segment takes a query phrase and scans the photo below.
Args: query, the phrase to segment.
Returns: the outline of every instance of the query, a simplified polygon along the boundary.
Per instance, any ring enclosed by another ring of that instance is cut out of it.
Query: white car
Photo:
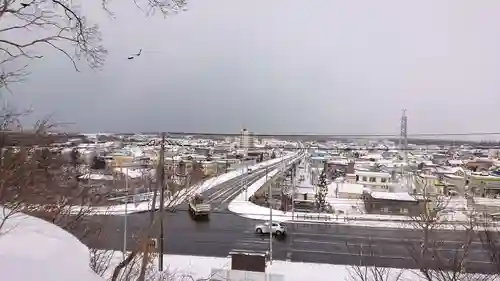
[[[265,222],[261,224],[257,224],[255,227],[255,232],[259,234],[269,233],[271,232],[278,236],[287,234],[286,233],[286,228],[284,224],[280,223],[273,222],[271,228],[270,226],[271,222]]]

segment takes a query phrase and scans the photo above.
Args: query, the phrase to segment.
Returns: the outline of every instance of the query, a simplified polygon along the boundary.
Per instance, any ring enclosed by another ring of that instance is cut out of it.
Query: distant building
[[[240,135],[239,147],[244,149],[245,151],[245,155],[247,155],[249,149],[251,149],[255,147],[255,138],[252,133],[251,133],[246,129],[242,129]]]

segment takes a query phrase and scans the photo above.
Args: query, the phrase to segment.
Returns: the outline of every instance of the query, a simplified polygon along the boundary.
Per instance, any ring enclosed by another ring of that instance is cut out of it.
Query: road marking
[[[248,249],[242,249],[234,248],[230,251],[235,252],[252,253],[258,253],[263,254],[267,253],[267,250],[265,251],[252,250]]]
[[[357,256],[372,257],[376,258],[395,259],[402,259],[413,260],[409,257],[405,256],[398,256],[382,255],[378,255],[375,253],[366,253],[368,254],[362,253],[341,252],[334,252],[318,250],[295,249],[293,249],[293,248],[289,251],[296,252],[306,253],[321,254],[335,255],[352,256]]]
[[[253,175],[246,175],[239,179],[234,182],[226,187],[221,188],[213,194],[208,198],[208,203],[209,203],[224,197],[229,198],[226,195],[236,189],[244,188],[244,187],[243,183],[245,179],[248,183],[252,181],[256,178],[255,174],[251,174]]]
[[[227,189],[228,188],[230,188],[239,183],[238,182],[236,179],[234,183],[232,182],[229,183],[229,182],[225,185],[224,185],[218,189],[218,190],[211,194],[206,198],[208,199],[207,201],[209,202],[213,200],[218,198],[220,195],[220,194],[224,193]],[[226,186],[227,184],[227,188]]]
[[[214,201],[217,201],[222,198],[224,199],[219,204],[223,204],[232,199],[236,194],[236,196],[244,192],[245,187],[247,187],[254,183],[255,181],[260,179],[262,174],[269,169],[274,169],[283,162],[280,162],[275,164],[265,167],[260,168],[254,171],[250,174],[246,173],[221,184],[222,185],[228,184],[226,186],[220,187],[218,190],[208,196],[206,203],[214,203]],[[221,210],[221,205],[214,209],[217,211]]]
[[[290,262],[292,258],[292,252],[288,251],[287,251],[286,256],[286,261],[289,261]]]
[[[269,244],[269,241],[253,239],[243,239],[245,240],[240,240],[235,243],[244,243],[263,244],[267,244],[265,245]]]

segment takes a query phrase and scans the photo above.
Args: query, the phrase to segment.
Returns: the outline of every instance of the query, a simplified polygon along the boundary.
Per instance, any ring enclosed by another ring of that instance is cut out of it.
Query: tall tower
[[[406,109],[403,109],[401,118],[400,131],[399,149],[403,152],[404,160],[406,164],[408,160],[408,149],[407,130],[407,120]]]

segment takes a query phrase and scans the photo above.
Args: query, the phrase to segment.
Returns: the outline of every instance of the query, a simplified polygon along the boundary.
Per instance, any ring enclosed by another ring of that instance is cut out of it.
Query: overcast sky
[[[119,0],[112,7],[118,18],[110,19],[96,6],[85,6],[91,19],[100,23],[109,54],[106,66],[100,71],[74,72],[69,62],[59,55],[50,55],[32,66],[33,73],[28,81],[14,87],[17,103],[25,106],[32,105],[38,115],[51,114],[57,121],[76,123],[73,127],[86,132],[158,130],[200,132],[236,132],[243,127],[255,132],[278,133],[398,133],[402,107],[408,109],[409,133],[500,131],[497,112],[500,107],[500,1],[436,0],[405,1],[395,0],[360,1],[332,0],[325,1],[267,0],[248,1],[230,0],[191,0],[187,11],[166,19],[159,16],[148,18],[132,5],[118,3],[127,1]],[[127,60],[127,56],[143,48],[143,54],[139,59]]]

